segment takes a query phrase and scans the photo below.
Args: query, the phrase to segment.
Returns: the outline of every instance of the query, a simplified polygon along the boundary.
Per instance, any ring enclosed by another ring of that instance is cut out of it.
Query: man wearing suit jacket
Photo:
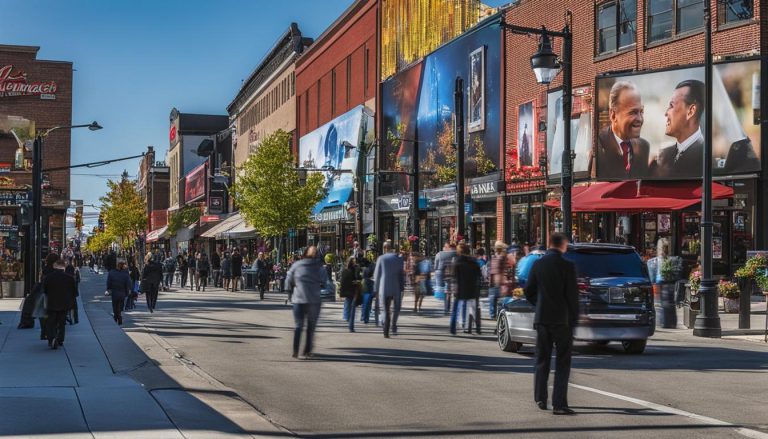
[[[389,339],[390,327],[393,334],[397,335],[397,321],[399,314],[402,301],[402,295],[405,285],[405,278],[404,263],[398,254],[393,251],[393,247],[391,241],[386,241],[383,245],[383,254],[378,259],[374,271],[374,295],[378,295],[378,299],[383,306],[385,311],[384,332],[384,337]]]
[[[547,410],[548,382],[553,345],[556,351],[556,365],[554,385],[552,397],[554,415],[571,415],[575,413],[568,406],[567,393],[573,342],[573,332],[578,316],[578,290],[574,263],[562,258],[570,242],[563,233],[554,233],[549,240],[549,249],[543,257],[534,263],[529,275],[524,292],[528,301],[535,306],[535,314],[534,327],[537,332],[536,354],[534,378],[534,398],[538,407],[543,410]]]
[[[649,154],[650,146],[648,142],[640,137],[640,132],[644,122],[644,110],[640,94],[634,83],[627,81],[618,81],[612,86],[609,97],[609,109],[610,125],[601,130],[598,136],[598,178],[603,179],[618,180],[647,177],[649,173]]]
[[[703,171],[703,158],[704,138],[700,128],[700,121],[704,108],[704,101],[705,87],[703,82],[696,80],[686,80],[679,83],[675,88],[665,114],[666,121],[665,134],[676,139],[676,143],[661,150],[653,167],[655,176],[663,178],[674,178],[697,177],[701,176]]]
[[[75,279],[64,272],[65,268],[65,264],[62,259],[58,259],[53,266],[54,270],[43,279],[43,290],[47,297],[47,306],[46,310],[47,314],[47,338],[49,347],[55,350],[59,346],[63,345],[64,340],[66,319],[68,312],[75,302],[77,291],[77,287]]]

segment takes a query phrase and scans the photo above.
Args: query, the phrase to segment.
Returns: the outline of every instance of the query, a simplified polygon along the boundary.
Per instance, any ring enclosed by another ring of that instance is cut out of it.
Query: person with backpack
[[[205,289],[208,283],[208,278],[210,271],[210,263],[208,257],[206,253],[203,252],[199,254],[196,266],[198,283],[197,287],[197,291],[200,291],[202,285],[202,291],[205,292]]]
[[[169,291],[173,283],[173,279],[176,268],[176,261],[168,251],[167,256],[163,262],[163,266],[164,286],[165,291]]]

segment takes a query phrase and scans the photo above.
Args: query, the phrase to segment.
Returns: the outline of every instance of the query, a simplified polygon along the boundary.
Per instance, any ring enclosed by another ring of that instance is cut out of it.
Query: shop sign
[[[496,197],[500,191],[500,183],[497,179],[496,181],[490,181],[475,183],[470,185],[470,193],[473,199],[489,198]]]
[[[315,222],[321,223],[324,222],[347,221],[352,219],[346,209],[340,208],[335,209],[325,210],[314,215]]]
[[[57,87],[55,81],[45,81],[29,82],[27,79],[27,73],[23,71],[18,70],[14,72],[14,65],[6,65],[0,68],[0,97],[18,96],[39,95],[41,99],[47,99],[54,100]]]
[[[206,163],[200,165],[191,171],[185,178],[185,182],[184,199],[186,203],[195,201],[205,196]]]
[[[219,215],[204,215],[200,217],[200,222],[202,223],[218,222],[220,219]]]
[[[223,213],[223,203],[224,205],[223,197],[219,196],[211,196],[209,199],[209,212],[218,214],[219,213]]]
[[[411,197],[408,193],[408,195],[403,195],[398,198],[396,208],[399,209],[409,209],[411,204]]]

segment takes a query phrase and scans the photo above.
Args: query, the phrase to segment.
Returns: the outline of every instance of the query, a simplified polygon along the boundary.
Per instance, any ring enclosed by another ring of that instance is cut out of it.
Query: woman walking
[[[125,309],[135,309],[135,300],[138,296],[140,275],[137,265],[136,265],[134,257],[130,257],[128,260],[128,272],[131,282],[131,293],[127,296],[126,301]]]
[[[67,322],[71,325],[79,323],[79,319],[77,301],[77,297],[79,297],[79,287],[81,279],[80,272],[79,268],[71,263],[66,266],[65,270],[65,274],[69,275],[75,279],[77,290],[75,295],[75,299],[70,310],[69,314],[67,318]]]
[[[177,267],[180,277],[180,288],[184,289],[186,286],[188,271],[188,267],[187,263],[186,255],[177,255]]]
[[[148,309],[152,314],[156,306],[159,286],[162,280],[162,266],[153,259],[151,251],[145,258],[145,265],[142,272],[141,289],[145,295]]]
[[[258,286],[260,296],[260,300],[264,300],[265,293],[267,289],[267,286],[269,278],[269,265],[263,252],[259,252],[255,265],[256,272],[257,276]]]
[[[228,252],[225,252],[223,258],[221,262],[221,266],[222,284],[225,291],[229,291],[230,283],[232,276],[232,264],[230,256]]]
[[[287,274],[286,278],[285,287],[288,291],[293,290],[293,314],[295,322],[293,345],[293,357],[297,359],[305,320],[307,325],[306,341],[303,353],[305,358],[312,358],[312,353],[314,333],[321,306],[320,291],[325,285],[327,281],[327,275],[321,262],[317,257],[317,250],[315,246],[308,246],[303,253],[303,258],[292,265]]]
[[[349,257],[346,267],[341,271],[339,293],[341,297],[345,299],[344,307],[347,311],[347,316],[349,331],[354,333],[355,309],[359,304],[361,296],[360,285],[360,278],[355,257]]]
[[[373,293],[374,283],[373,279],[374,269],[374,265],[367,257],[362,259],[361,263],[362,279],[362,299],[361,322],[368,324],[370,319],[371,307],[374,295]]]
[[[238,248],[235,248],[231,258],[231,267],[232,283],[232,287],[231,291],[235,292],[238,288],[238,283],[242,276],[242,269],[243,259],[239,252]]]
[[[115,269],[113,269],[108,273],[106,287],[108,293],[111,297],[113,314],[114,321],[119,325],[123,324],[122,314],[123,308],[127,297],[131,294],[133,287],[129,273],[126,269],[127,265],[124,261],[119,261]]]
[[[202,291],[204,292],[206,287],[208,283],[208,278],[210,270],[210,263],[207,254],[203,253],[199,253],[199,258],[197,262],[197,274],[198,282],[197,291],[200,291],[202,285]]]

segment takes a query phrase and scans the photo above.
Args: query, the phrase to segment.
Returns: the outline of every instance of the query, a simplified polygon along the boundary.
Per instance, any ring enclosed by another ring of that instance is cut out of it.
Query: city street
[[[422,316],[409,311],[410,297],[405,298],[398,336],[385,340],[374,325],[358,324],[356,333],[349,333],[342,323],[340,302],[323,305],[314,360],[291,359],[292,317],[282,295],[271,294],[261,303],[253,292],[228,293],[217,289],[203,293],[186,290],[161,293],[157,311],[150,315],[142,302],[128,315],[124,329],[141,347],[150,333],[165,349],[149,349],[147,354],[158,362],[167,358],[169,352],[180,362],[234,390],[276,424],[301,437],[408,437],[503,436],[520,433],[528,437],[665,437],[768,437],[764,406],[768,389],[768,346],[758,342],[693,338],[688,330],[661,330],[652,338],[644,355],[625,355],[618,344],[600,347],[577,344],[568,402],[579,414],[574,417],[557,417],[537,409],[532,400],[532,349],[527,345],[519,355],[499,351],[488,319],[482,336],[449,336],[446,319],[432,298]],[[90,304],[90,313],[110,311],[103,293],[103,275],[84,274],[84,296],[98,302]]]

